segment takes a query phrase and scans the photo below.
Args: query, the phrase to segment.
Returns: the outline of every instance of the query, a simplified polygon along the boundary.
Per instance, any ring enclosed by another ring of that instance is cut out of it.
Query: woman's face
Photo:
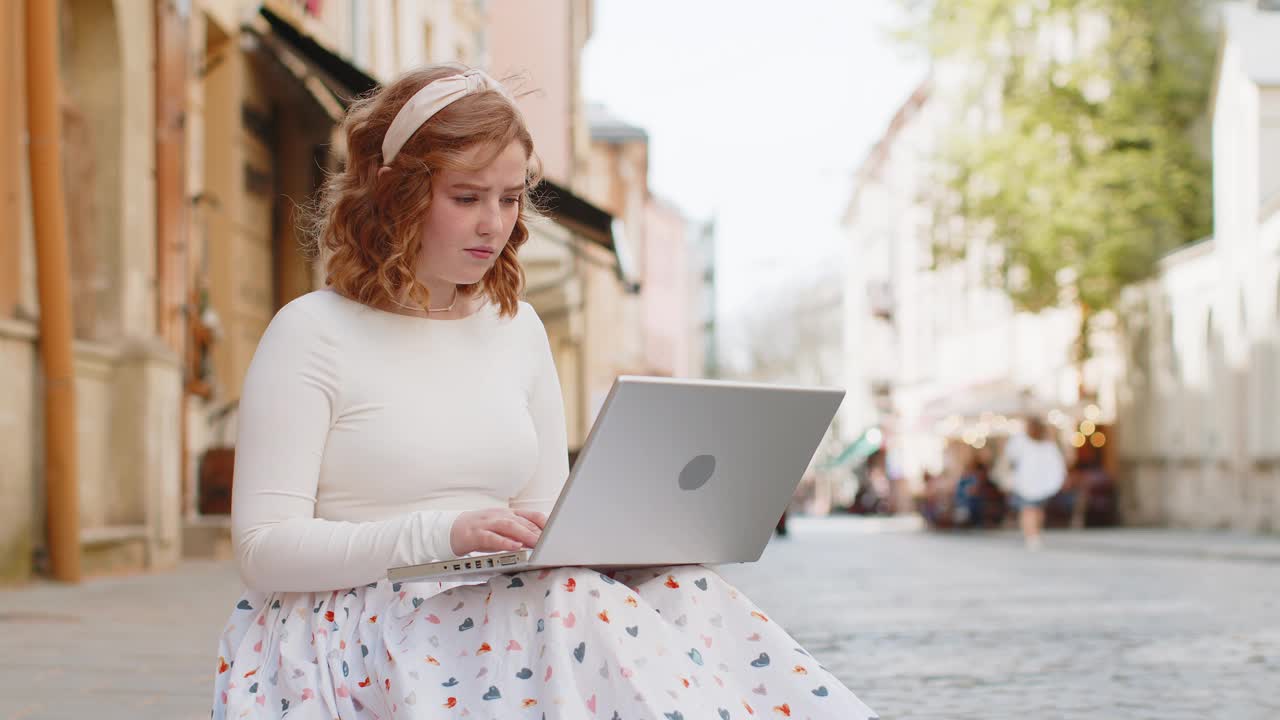
[[[518,216],[520,198],[524,191],[527,163],[523,146],[518,142],[513,142],[487,166],[477,171],[443,171],[432,181],[432,197],[422,231],[420,250],[415,267],[418,278],[435,294],[439,288],[431,286],[468,285],[480,282],[496,261],[509,239]],[[490,148],[476,147],[466,151],[472,157],[480,155]]]

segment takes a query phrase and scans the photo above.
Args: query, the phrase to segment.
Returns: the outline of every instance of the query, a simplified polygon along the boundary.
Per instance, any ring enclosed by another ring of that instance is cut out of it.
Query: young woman
[[[1012,436],[1006,445],[1004,461],[1009,469],[1016,504],[1019,508],[1019,522],[1027,549],[1038,550],[1042,547],[1041,536],[1045,518],[1044,508],[1052,497],[1062,488],[1066,475],[1066,466],[1060,449],[1043,421],[1036,417],[1030,417],[1025,421],[1026,433]]]
[[[860,701],[749,600],[705,567],[659,568],[611,575],[575,568],[528,572],[481,581],[389,583],[388,567],[533,546],[568,473],[562,397],[545,329],[531,307],[518,299],[524,277],[515,256],[528,237],[529,189],[539,178],[531,138],[508,91],[481,71],[450,65],[411,72],[351,108],[345,122],[347,167],[327,182],[318,227],[328,286],[291,302],[276,315],[261,340],[246,379],[240,405],[233,512],[234,541],[246,590],[220,638],[213,718],[601,718],[611,720],[777,717],[853,719],[873,716]]]

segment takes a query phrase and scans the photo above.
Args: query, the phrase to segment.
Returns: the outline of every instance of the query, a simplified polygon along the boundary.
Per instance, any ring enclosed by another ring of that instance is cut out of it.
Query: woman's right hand
[[[450,535],[451,550],[459,557],[475,552],[499,552],[519,550],[525,547],[533,548],[539,538],[547,517],[543,513],[532,511],[496,508],[463,512],[454,522]]]

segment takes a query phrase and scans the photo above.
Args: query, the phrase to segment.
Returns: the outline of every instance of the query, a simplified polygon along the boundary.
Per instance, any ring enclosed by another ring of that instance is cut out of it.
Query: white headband
[[[387,130],[382,145],[383,166],[389,166],[404,145],[423,123],[442,109],[458,99],[467,95],[487,90],[492,90],[500,93],[514,104],[514,99],[506,88],[480,69],[469,69],[460,74],[446,77],[429,83],[412,96],[398,112]]]

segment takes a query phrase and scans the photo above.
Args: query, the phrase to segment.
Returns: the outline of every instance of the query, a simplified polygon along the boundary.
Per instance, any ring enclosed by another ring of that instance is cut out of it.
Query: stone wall
[[[1132,291],[1124,316],[1126,320],[1123,381],[1119,389],[1117,445],[1122,514],[1126,524],[1280,532],[1280,438],[1275,431],[1274,412],[1280,389],[1280,301],[1276,278],[1280,268],[1274,259],[1256,258],[1249,273],[1225,273],[1221,270],[1227,261],[1218,240],[1207,240],[1167,257],[1156,279]]]
[[[28,323],[10,320],[0,320],[0,385],[0,585],[23,581],[30,575],[36,516],[34,434],[35,430],[37,398],[33,381],[36,358],[34,348],[35,329]]]

